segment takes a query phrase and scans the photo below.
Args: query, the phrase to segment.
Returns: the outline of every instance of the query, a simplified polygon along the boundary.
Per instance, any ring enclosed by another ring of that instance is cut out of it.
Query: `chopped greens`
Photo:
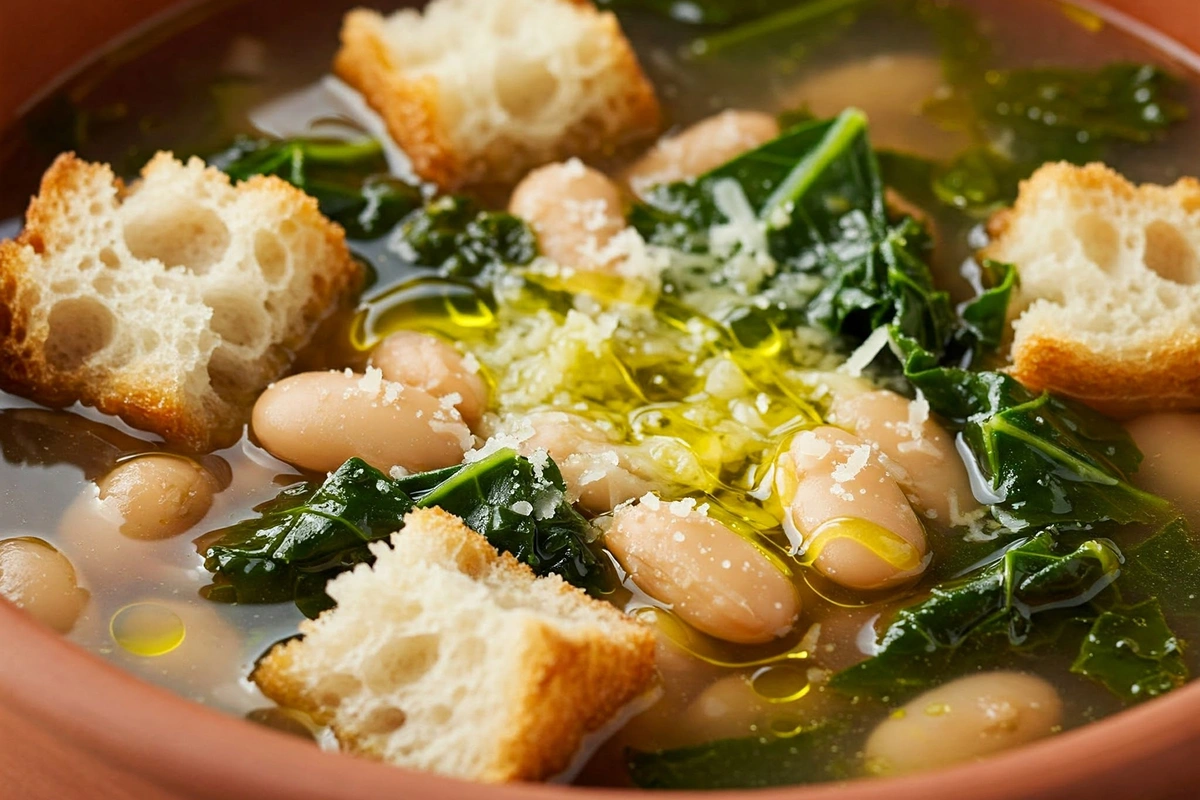
[[[738,789],[804,784],[849,776],[845,755],[838,751],[837,740],[843,732],[843,726],[830,723],[819,723],[784,737],[752,737],[720,740],[696,746],[654,752],[626,751],[626,761],[631,779],[637,787],[649,789],[694,790]]]
[[[317,199],[322,213],[343,226],[352,239],[374,239],[388,233],[401,219],[422,206],[423,196],[420,188],[390,176],[382,147],[377,140],[346,141],[306,138],[276,140],[241,137],[230,148],[209,158],[209,162],[237,180],[246,180],[257,175],[272,175],[282,178]]]
[[[795,4],[796,0],[600,0],[596,5],[618,9],[645,9],[685,23],[703,25],[719,25],[733,23],[763,15]]]
[[[1162,135],[1172,124],[1186,117],[1186,108],[1176,99],[1178,82],[1161,68],[1149,64],[1115,63],[1093,70],[1054,67],[975,71],[957,70],[951,92],[930,102],[926,112],[945,127],[969,130],[979,144],[937,168],[933,185],[936,194],[947,204],[983,215],[1015,197],[1017,182],[1045,162],[1064,161],[1080,164],[1103,158],[1106,146],[1115,142],[1149,142]]]
[[[558,574],[571,583],[600,592],[609,578],[588,544],[588,524],[567,502],[562,477],[550,459],[541,468],[510,450],[501,450],[477,462],[395,480],[358,459],[350,459],[319,486],[303,483],[285,489],[277,498],[256,508],[261,515],[204,537],[205,568],[217,576],[205,596],[222,602],[269,603],[292,600],[311,618],[333,604],[324,590],[328,580],[356,564],[373,561],[368,545],[402,528],[404,516],[413,508],[437,506],[457,515],[499,549],[509,552],[540,575]]]
[[[1170,504],[1130,484],[1142,456],[1121,426],[1083,406],[1029,390],[1005,373],[978,370],[979,363],[1000,347],[1006,330],[1007,306],[1019,276],[1013,266],[987,261],[981,266],[985,290],[956,310],[935,284],[928,264],[929,238],[913,218],[890,221],[884,207],[882,183],[862,113],[851,109],[833,120],[802,122],[774,140],[692,181],[650,188],[629,219],[650,242],[709,259],[683,260],[685,271],[668,270],[663,285],[687,305],[707,287],[733,285],[745,294],[746,307],[776,326],[816,325],[856,345],[881,328],[887,329],[904,378],[959,437],[960,452],[973,476],[976,499],[990,507],[1005,536],[1027,535],[993,563],[965,577],[933,587],[928,599],[897,614],[874,657],[833,677],[832,687],[855,694],[888,695],[925,688],[972,664],[992,663],[1014,649],[1057,638],[1067,621],[1099,625],[1092,600],[1121,575],[1122,554],[1108,539],[1078,540],[1077,533],[1102,524],[1153,524],[1172,517]],[[730,274],[728,265],[746,257],[756,258],[763,270],[750,282],[743,271]],[[812,279],[801,292],[787,279],[798,274]],[[678,755],[688,764],[711,756],[699,751]],[[732,314],[721,322],[745,322]],[[652,761],[660,771],[670,762]],[[1115,679],[1097,674],[1107,686]]]
[[[522,266],[531,262],[538,253],[537,238],[525,222],[510,214],[483,210],[471,199],[460,196],[446,196],[437,199],[405,219],[398,231],[394,245],[405,258],[415,264],[436,269],[447,278],[474,278],[491,273],[505,266]]]
[[[1126,593],[1140,599],[1175,595],[1183,601],[1177,611],[1200,617],[1200,546],[1185,517],[1179,517],[1172,520],[1151,536],[1131,550],[1123,587]]]
[[[1025,642],[1036,614],[1086,604],[1117,578],[1123,557],[1110,541],[1089,539],[1070,552],[1059,554],[1053,531],[1047,531],[1010,547],[998,560],[963,579],[935,586],[926,600],[899,611],[883,633],[874,656],[833,676],[829,686],[841,692],[889,698],[930,687],[948,677],[960,657],[979,658]]]
[[[1078,657],[1070,669],[1075,672],[1097,681],[1127,702],[1136,702],[1154,698],[1182,685],[1188,679],[1188,669],[1182,655],[1182,646],[1166,622],[1158,600],[1152,599],[1131,607],[1122,607],[1106,611],[1099,616],[1086,636]]]
[[[973,463],[968,465],[984,485],[975,487],[977,499],[993,506],[999,521],[1014,531],[1054,524],[1064,529],[1081,528],[1103,521],[1151,523],[1171,514],[1168,502],[1134,487],[1129,481],[1142,457],[1123,427],[1084,406],[1043,393],[1032,392],[1005,373],[936,366],[936,359],[893,326],[893,339],[904,354],[904,373],[915,388],[921,391],[934,411],[961,434],[960,440],[971,454]]]

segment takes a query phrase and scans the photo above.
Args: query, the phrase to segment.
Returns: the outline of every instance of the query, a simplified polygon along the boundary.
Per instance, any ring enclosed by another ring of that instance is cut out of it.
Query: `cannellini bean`
[[[774,115],[754,111],[730,109],[698,122],[675,135],[662,140],[625,171],[625,179],[636,193],[655,185],[698,177],[724,163],[777,137],[781,131]]]
[[[312,471],[332,471],[353,456],[385,471],[396,465],[413,472],[440,468],[460,463],[464,452],[472,446],[474,440],[456,408],[421,389],[383,380],[380,370],[369,370],[366,375],[334,372],[315,372],[298,374],[273,384],[257,399],[252,416],[253,431],[264,448],[277,458]]]
[[[776,465],[776,489],[789,523],[802,540],[815,568],[843,587],[862,590],[882,589],[907,582],[925,570],[926,534],[899,485],[885,470],[871,446],[849,433],[828,426],[798,433]]]
[[[669,605],[677,616],[700,631],[721,639],[739,643],[762,643],[786,634],[795,623],[800,611],[800,599],[791,581],[755,546],[715,520],[698,511],[649,497],[634,504],[617,508],[604,542],[638,587],[652,597]]]
[[[979,758],[1033,741],[1055,732],[1062,718],[1062,701],[1053,686],[1041,678],[1017,672],[991,672],[958,679],[918,696],[879,724],[869,736],[864,751],[869,770],[877,774],[896,774],[913,772]]]
[[[767,734],[768,732],[787,733],[819,720],[829,708],[831,695],[819,687],[810,687],[803,695],[795,697],[766,697],[758,692],[750,676],[735,674],[726,676],[707,687],[688,708],[677,722],[687,733],[691,743],[696,744],[718,740]],[[783,669],[800,674],[800,668],[786,665]],[[796,694],[807,682],[800,676]]]
[[[458,396],[454,406],[472,429],[477,427],[488,404],[488,388],[477,367],[471,369],[465,356],[447,342],[435,336],[409,331],[404,331],[390,335],[379,344],[371,356],[371,365],[380,369],[384,379],[421,389],[438,398]]]
[[[628,449],[615,443],[606,431],[578,416],[561,412],[538,412],[526,419],[533,432],[520,444],[519,451],[528,457],[538,450],[545,450],[560,469],[572,500],[587,511],[598,514],[606,513],[620,504],[649,492],[652,484],[632,471]]]
[[[544,255],[562,265],[582,269],[603,269],[614,260],[604,252],[610,240],[626,227],[620,188],[605,175],[574,160],[545,166],[528,174],[515,189],[509,203],[509,211],[529,223],[537,235],[540,248]]]
[[[123,462],[98,481],[101,512],[111,511],[121,533],[134,539],[163,539],[185,532],[201,520],[212,506],[213,497],[218,488],[215,478],[192,460],[179,456],[153,453]]]
[[[70,561],[50,544],[40,539],[28,537],[0,540],[0,595],[44,624],[61,633],[67,633],[72,629],[89,597],[89,593],[78,586],[77,575]]]
[[[642,750],[666,749],[695,743],[679,725],[681,715],[709,684],[716,680],[722,670],[703,661],[675,643],[660,628],[655,649],[656,666],[661,680],[661,694],[652,705],[629,720],[623,727],[618,737],[622,747],[629,746]]]
[[[1139,469],[1133,476],[1134,483],[1141,488],[1159,495],[1173,502],[1188,516],[1194,527],[1200,526],[1200,470],[1196,469],[1193,459],[1200,450],[1200,414],[1191,413],[1165,412],[1142,416],[1128,423],[1126,428],[1145,457]]]
[[[831,421],[853,429],[859,438],[877,447],[886,458],[883,465],[913,500],[913,504],[929,518],[947,524],[962,524],[962,519],[980,508],[973,495],[966,469],[956,449],[953,437],[931,417],[927,403],[912,401],[894,392],[881,390],[836,399],[831,408]]]
[[[852,99],[853,105],[863,110],[871,120],[872,142],[877,147],[901,150],[940,159],[948,152],[958,152],[970,143],[963,131],[948,131],[920,113],[923,106],[945,83],[942,66],[937,56],[897,53],[855,60],[817,72],[783,93],[781,104],[785,109],[806,107],[819,118],[839,114]]]

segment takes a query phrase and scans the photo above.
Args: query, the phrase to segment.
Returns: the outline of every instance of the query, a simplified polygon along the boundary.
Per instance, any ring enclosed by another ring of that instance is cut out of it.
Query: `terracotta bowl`
[[[0,796],[8,800],[362,800],[391,797],[421,800],[470,796],[482,800],[520,798],[626,800],[645,793],[533,785],[502,787],[478,786],[323,752],[297,739],[229,717],[146,684],[70,644],[0,600]],[[1200,793],[1200,685],[1198,681],[1170,695],[1107,720],[986,761],[913,777],[761,791],[675,795],[710,798],[754,796],[763,800],[1024,800],[1084,797],[1127,798],[1196,798]],[[42,0],[0,0],[0,128],[8,124],[26,104],[109,42],[184,4],[173,0]],[[1172,36],[1170,46],[1200,50],[1200,11],[1193,0],[1112,0],[1106,5],[1116,20],[1141,36]]]

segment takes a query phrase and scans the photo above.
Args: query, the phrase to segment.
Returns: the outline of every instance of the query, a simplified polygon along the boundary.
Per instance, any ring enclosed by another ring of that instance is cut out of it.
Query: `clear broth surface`
[[[0,392],[0,537],[36,536],[54,543],[77,567],[93,597],[70,639],[151,681],[198,701],[241,715],[271,705],[246,678],[255,658],[275,641],[292,634],[301,616],[292,605],[234,606],[206,602],[197,591],[210,581],[192,541],[195,536],[251,516],[251,508],[298,478],[297,471],[266,454],[249,439],[208,457],[216,473],[232,477],[194,533],[163,541],[97,540],[71,518],[70,507],[119,459],[163,448],[148,436],[89,409],[49,410]],[[108,161],[128,176],[158,148],[185,153],[214,151],[240,133],[301,134],[314,122],[340,111],[319,85],[333,58],[341,15],[356,2],[301,0],[285,4],[248,0],[207,5],[122,48],[70,80],[0,139],[0,236],[13,235],[42,171],[59,151],[74,150],[86,159]],[[646,14],[626,13],[621,18],[662,98],[670,124],[680,127],[727,107],[784,111],[844,66],[882,55],[937,60],[932,40],[923,28],[861,22],[852,34],[798,53],[778,44],[696,60],[683,53],[696,30]],[[1123,59],[1163,63],[1189,81],[1186,100],[1193,110],[1200,109],[1200,82],[1150,46],[1108,26],[1090,32],[1046,0],[968,0],[986,23],[1003,65],[1094,65]],[[893,86],[844,79],[835,92],[844,106],[858,105],[877,118],[871,136],[877,145],[923,149],[952,148],[952,138],[912,110],[887,109]],[[1134,180],[1168,183],[1180,176],[1200,174],[1200,112],[1155,145],[1116,148],[1108,161]],[[167,603],[183,618],[187,636],[173,652],[149,659],[115,646],[108,627],[114,613],[133,602]],[[1076,726],[1119,709],[1119,703],[1101,688],[1069,673],[1052,657],[1031,667],[1050,672],[1066,703],[1065,727]],[[379,272],[360,308],[378,310],[387,291],[415,273],[384,245],[384,240],[353,243]],[[350,345],[350,325],[345,316],[326,330],[327,339],[304,357],[308,366],[360,365],[366,355]],[[937,262],[940,284],[964,294],[959,266],[969,253],[965,239],[948,242]],[[836,647],[853,649],[880,610],[851,614]],[[611,779],[599,762],[583,779],[603,782]],[[1193,669],[1200,668],[1199,647],[1187,652]]]

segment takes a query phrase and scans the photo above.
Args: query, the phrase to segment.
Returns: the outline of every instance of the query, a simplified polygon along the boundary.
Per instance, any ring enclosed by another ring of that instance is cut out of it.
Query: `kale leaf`
[[[415,507],[439,507],[458,516],[498,548],[511,553],[540,575],[558,574],[571,583],[599,592],[607,586],[608,574],[588,544],[588,524],[568,503],[561,474],[550,459],[541,468],[510,450],[501,450],[477,462],[394,480],[360,460],[350,459],[319,486],[303,483],[286,488],[279,496],[255,509],[260,516],[202,537],[206,568],[217,576],[204,595],[217,602],[270,603],[292,600],[310,617],[333,605],[324,588],[329,579],[356,564],[374,561],[368,545],[402,528],[404,516]]]
[[[1177,688],[1188,680],[1189,671],[1182,655],[1182,644],[1170,629],[1157,599],[1150,599],[1131,607],[1120,607],[1106,611],[1098,617],[1087,635],[1071,670],[1099,682],[1126,702],[1138,702],[1156,697]]]
[[[647,10],[688,24],[705,25],[723,25],[757,17],[794,5],[797,0],[598,0],[597,5],[620,10],[628,9]]]
[[[989,651],[1002,651],[1025,642],[1030,633],[1037,614],[1085,605],[1117,578],[1122,560],[1120,552],[1107,540],[1088,540],[1069,553],[1059,554],[1053,532],[1047,531],[1010,547],[1001,558],[964,578],[934,587],[926,600],[898,611],[881,637],[874,656],[832,676],[829,686],[847,694],[894,697],[928,688],[946,678],[961,656],[986,657]]]
[[[382,147],[377,140],[345,141],[333,139],[298,138],[277,140],[241,137],[229,149],[208,158],[209,162],[237,180],[246,180],[257,175],[272,175],[282,178],[317,199],[322,213],[343,226],[352,239],[374,239],[388,233],[398,222],[423,204],[422,188],[390,176]]]
[[[1139,598],[1168,597],[1172,596],[1186,598],[1189,602],[1177,611],[1186,611],[1194,616],[1200,616],[1200,547],[1186,518],[1181,516],[1173,519],[1147,539],[1131,549],[1122,586],[1124,594]]]
[[[867,134],[867,120],[861,112],[851,108],[834,119],[798,124],[776,139],[693,180],[652,187],[631,211],[630,221],[650,242],[690,253],[708,253],[727,265],[737,257],[768,260],[757,279],[748,281],[743,272],[714,269],[706,262],[667,271],[666,289],[684,299],[713,286],[732,286],[746,297],[746,307],[756,309],[778,327],[808,322],[838,333],[863,337],[882,324],[902,318],[909,327],[925,329],[932,343],[947,337],[954,314],[946,294],[936,291],[922,257],[930,243],[922,228],[909,218],[891,226],[887,218],[878,168]],[[723,250],[714,245],[714,229],[731,227],[732,248]]]
[[[938,366],[936,358],[893,325],[892,340],[902,354],[905,376],[927,399],[932,410],[958,432],[973,458],[975,473],[987,485],[976,488],[977,499],[992,506],[1000,522],[1015,531],[1055,524],[1064,529],[1084,528],[1101,521],[1152,523],[1170,516],[1168,502],[1135,487],[1128,481],[1142,457],[1133,441],[1119,424],[1080,404],[1030,390],[1005,373]]]
[[[705,744],[661,751],[644,752],[633,750],[626,751],[626,762],[630,777],[637,787],[651,789],[690,790],[740,789],[802,784],[849,777],[846,754],[836,746],[844,731],[841,726],[825,721],[786,737],[764,736],[720,740]]]
[[[461,196],[444,196],[433,201],[404,220],[398,231],[396,245],[401,255],[416,265],[437,269],[444,277],[475,278],[506,266],[522,266],[531,262],[538,253],[537,238],[525,222],[510,214],[483,210],[471,199]]]
[[[1080,164],[1105,158],[1108,146],[1117,142],[1146,143],[1160,138],[1171,125],[1187,117],[1186,107],[1177,99],[1180,82],[1156,65],[1116,62],[1093,70],[1059,67],[1044,67],[1001,70],[980,68],[975,58],[975,67],[967,70],[952,53],[945,61],[953,90],[927,103],[926,112],[942,126],[969,131],[977,143],[948,162],[936,166],[932,182],[934,192],[944,203],[982,217],[1014,199],[1019,182],[1044,163],[1058,161]]]

